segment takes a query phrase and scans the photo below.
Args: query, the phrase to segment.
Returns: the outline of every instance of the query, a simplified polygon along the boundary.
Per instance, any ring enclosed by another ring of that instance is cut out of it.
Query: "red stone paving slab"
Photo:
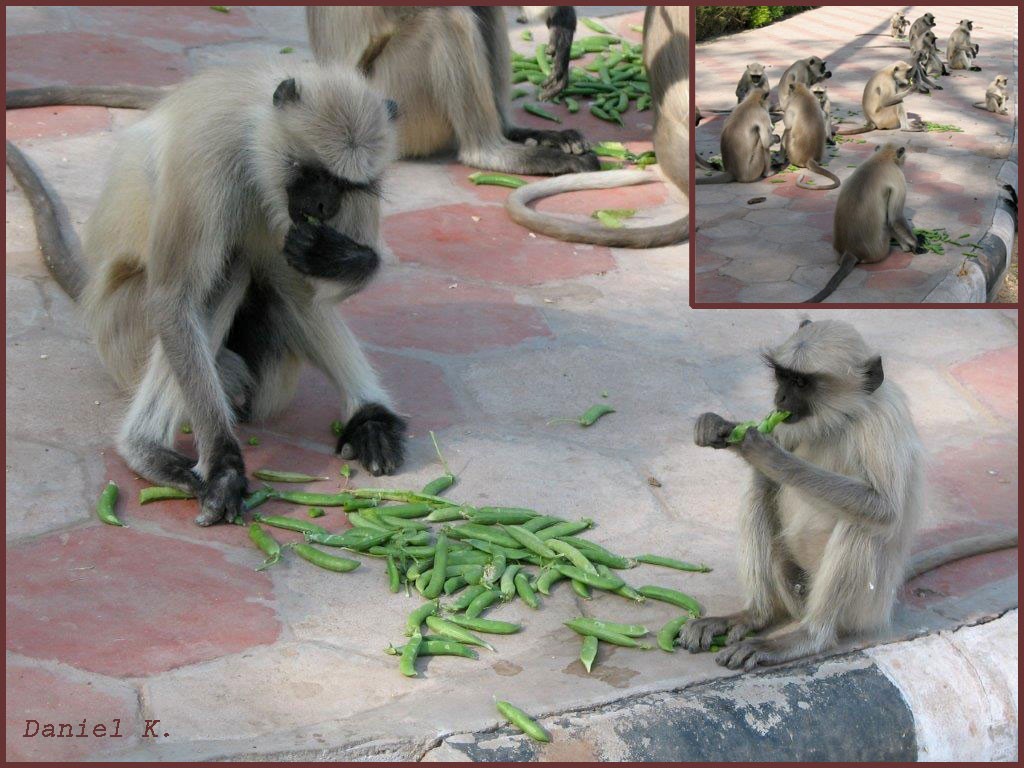
[[[959,511],[966,519],[1000,523],[1016,521],[1018,505],[1018,447],[1016,441],[1004,438],[990,438],[946,450],[933,457],[930,468],[931,480],[938,487],[933,493],[945,491],[949,506]]]
[[[6,139],[14,141],[29,139],[60,137],[88,134],[108,130],[111,124],[109,111],[105,108],[93,107],[61,107],[57,106],[6,111]]]
[[[428,430],[439,430],[452,425],[458,417],[459,409],[455,395],[445,381],[443,370],[433,363],[398,355],[369,351],[368,356],[386,388],[395,400],[397,411],[407,417],[411,434],[424,434]],[[317,370],[307,367],[301,375],[295,399],[283,413],[263,426],[276,432],[282,432],[309,440],[321,441],[333,450],[334,442],[326,427],[340,416],[339,395],[327,378]]]
[[[183,51],[171,53],[133,39],[77,32],[15,36],[7,39],[7,61],[20,63],[16,68],[8,70],[7,88],[57,84],[86,85],[109,84],[165,85],[176,83],[189,74],[189,64]],[[40,50],[48,51],[46,56],[37,55]]]
[[[460,204],[397,214],[387,218],[383,226],[388,244],[402,262],[424,265],[447,271],[459,277],[517,285],[531,285],[606,272],[615,266],[610,250],[602,247],[585,248],[572,244],[531,235],[509,219],[504,209],[493,205],[483,206]]]
[[[229,14],[214,11],[208,6],[84,6],[75,9],[74,20],[77,27],[86,31],[121,35],[134,38],[149,38],[173,41],[186,46],[195,46],[214,43],[221,43],[248,38],[258,31],[249,19],[247,11],[243,7],[231,6]]]
[[[379,278],[369,289],[345,302],[342,313],[355,333],[363,340],[381,347],[422,349],[445,354],[461,354],[516,345],[528,339],[552,335],[541,313],[535,308],[517,304],[513,292],[498,287],[475,285],[433,276],[414,273],[392,274]]]
[[[589,217],[595,210],[606,208],[632,208],[640,212],[666,204],[670,200],[667,186],[657,179],[651,183],[608,190],[585,190],[546,198],[538,202],[535,207],[539,211],[553,213],[576,214]]]
[[[120,677],[149,675],[276,641],[281,627],[273,611],[261,603],[272,599],[270,577],[247,566],[231,564],[213,548],[132,530],[99,525],[55,535],[7,549],[7,650],[31,657],[58,661],[89,671]],[[239,527],[236,535],[245,536],[244,529]]]
[[[931,276],[917,270],[907,269],[896,271],[877,272],[867,278],[865,287],[876,290],[899,290],[905,288],[910,288],[921,285],[929,280]]]
[[[891,251],[889,256],[884,261],[873,264],[863,264],[859,267],[868,272],[879,272],[895,270],[901,270],[907,267],[913,259],[913,254],[900,250],[895,251]]]
[[[967,388],[990,409],[999,416],[1013,422],[1018,416],[1018,365],[1019,350],[1017,346],[990,351],[952,368],[951,373],[961,384]]]
[[[907,584],[902,591],[901,600],[915,607],[925,607],[950,597],[967,595],[993,582],[1015,576],[1017,572],[1019,558],[1017,549],[1008,549],[954,562],[922,575]]]
[[[116,747],[129,746],[144,729],[139,715],[136,693],[130,688],[111,694],[90,681],[82,682],[60,673],[27,666],[22,661],[8,659],[6,669],[6,760],[11,761],[72,761],[94,759]],[[48,723],[71,723],[74,727],[72,737],[42,738],[41,727]],[[107,726],[102,737],[95,736],[94,728],[100,724]],[[80,737],[82,719],[87,720],[86,738]],[[39,722],[39,730],[25,722],[31,719]],[[36,737],[26,738],[27,733],[37,732]],[[115,727],[120,736],[114,737]],[[118,728],[115,719],[121,721]]]
[[[739,292],[746,285],[735,279],[712,273],[705,273],[695,287],[697,302],[712,303],[723,303],[736,302]]]

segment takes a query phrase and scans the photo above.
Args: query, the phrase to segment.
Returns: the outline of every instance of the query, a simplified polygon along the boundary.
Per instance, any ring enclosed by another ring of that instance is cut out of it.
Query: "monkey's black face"
[[[774,400],[776,409],[788,411],[792,414],[785,422],[791,424],[798,422],[811,414],[811,404],[815,396],[818,383],[814,375],[793,371],[778,364],[768,356],[764,361],[772,368],[776,381],[776,392]]]
[[[299,168],[298,173],[287,187],[289,216],[294,223],[303,223],[312,218],[322,222],[330,219],[339,212],[343,187],[342,181],[321,167],[305,165]]]

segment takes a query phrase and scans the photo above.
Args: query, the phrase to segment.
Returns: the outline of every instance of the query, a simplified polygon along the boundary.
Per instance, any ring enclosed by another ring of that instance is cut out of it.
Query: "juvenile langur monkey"
[[[689,188],[690,123],[689,92],[689,15],[687,6],[647,6],[643,28],[643,56],[652,98],[654,117],[653,143],[659,168],[670,183],[686,196]],[[562,240],[618,247],[643,248],[675,244],[683,241],[689,236],[689,218],[686,214],[666,224],[611,229],[596,223],[540,212],[528,206],[531,202],[552,195],[587,189],[601,189],[647,183],[660,180],[647,170],[618,170],[562,176],[528,184],[512,191],[506,200],[506,209],[511,219],[532,231]]]
[[[911,44],[913,44],[914,40],[936,26],[935,16],[929,12],[915,20],[911,26],[908,37]]]
[[[920,131],[920,128],[911,128],[908,120],[903,98],[916,90],[910,78],[911,67],[904,62],[897,62],[884,68],[871,77],[864,88],[862,106],[866,121],[865,125],[855,129],[837,131],[837,135],[854,135],[877,130],[889,130],[898,128],[904,131]]]
[[[817,57],[811,57],[794,62],[785,72],[779,82],[778,94],[780,110],[784,113],[790,97],[790,91],[789,84],[794,83],[801,83],[810,86],[825,79],[831,78],[832,74],[827,68],[826,62]]]
[[[924,453],[903,391],[884,376],[882,361],[852,326],[836,320],[803,321],[795,334],[763,356],[776,381],[775,407],[793,413],[768,436],[752,428],[737,445],[725,441],[736,425],[711,412],[698,417],[693,431],[696,445],[728,450],[751,466],[752,482],[740,523],[741,573],[747,596],[746,608],[736,613],[693,620],[683,626],[678,641],[691,652],[707,651],[715,635],[726,634],[726,647],[715,656],[718,663],[732,669],[778,664],[830,649],[844,636],[875,632],[889,626],[897,594],[905,579],[957,559],[1017,545],[1016,531],[962,540],[909,558],[912,541],[924,507]],[[768,631],[797,619],[797,628],[778,636],[746,638],[748,632]]]
[[[784,118],[785,129],[782,138],[782,145],[789,162],[796,166],[809,169],[832,180],[832,184],[828,186],[819,186],[806,183],[802,175],[797,181],[797,186],[806,189],[827,190],[837,188],[840,184],[840,178],[819,164],[824,160],[828,136],[824,115],[819,101],[804,83],[791,82],[789,86],[789,96]]]
[[[600,169],[599,161],[578,132],[538,130],[512,126],[507,114],[510,51],[503,7],[497,6],[310,6],[305,13],[311,43],[317,63],[341,62],[357,67],[366,74],[372,85],[402,105],[397,123],[400,154],[404,157],[425,157],[455,146],[461,163],[499,172],[551,175]]]
[[[980,67],[976,67],[973,63],[979,52],[979,46],[971,42],[971,32],[973,28],[973,22],[969,20],[961,20],[958,27],[951,33],[947,45],[947,60],[949,64],[949,68],[954,70],[959,69],[965,70],[980,71]]]
[[[910,23],[903,12],[895,12],[891,18],[891,34],[894,39],[899,39],[905,36]]]
[[[939,55],[936,36],[929,30],[920,35],[911,41],[910,48],[912,57],[916,59],[923,53],[927,54],[925,70],[928,75],[935,77],[942,75],[948,75],[948,70]]]
[[[820,82],[811,87],[811,91],[818,101],[824,117],[826,129],[826,140],[829,145],[835,145],[835,126],[832,120],[832,107],[826,86]]]
[[[903,169],[907,150],[890,142],[877,148],[872,156],[858,167],[845,183],[837,201],[834,217],[833,247],[839,257],[839,268],[824,288],[806,303],[819,303],[832,293],[858,263],[877,263],[887,258],[890,252],[890,241],[894,238],[905,252],[922,253],[923,249],[904,213],[907,185]]]
[[[520,6],[520,13],[516,20],[522,23],[544,20],[549,31],[547,53],[552,58],[551,73],[543,83],[538,97],[542,100],[549,100],[560,94],[568,84],[572,43],[576,31],[577,19],[573,6]]]
[[[697,177],[694,182],[699,185],[738,182],[754,182],[772,173],[771,149],[775,139],[767,104],[767,92],[756,89],[750,92],[742,103],[734,109],[724,123],[720,140],[723,166],[726,171],[713,177]]]
[[[402,462],[405,422],[391,410],[389,398],[333,304],[365,287],[379,266],[379,183],[394,154],[393,106],[351,69],[295,65],[210,71],[181,84],[146,117],[123,132],[99,203],[86,224],[82,259],[65,247],[45,254],[57,278],[73,297],[78,297],[104,363],[117,383],[132,392],[132,402],[117,440],[118,450],[132,470],[153,482],[190,492],[200,500],[200,526],[240,515],[246,487],[245,466],[232,426],[236,418],[264,418],[284,408],[293,394],[302,358],[324,371],[342,393],[340,411],[346,423],[338,442],[339,453],[362,463],[371,474],[392,473]],[[74,240],[73,232],[44,215],[40,242],[66,246]],[[181,422],[191,423],[199,460],[175,451],[174,442]],[[41,181],[24,161],[15,175],[31,189]]]
[[[757,89],[764,90],[766,94],[770,92],[771,88],[769,81],[765,73],[764,65],[759,63],[752,63],[747,65],[743,74],[740,79],[736,89],[737,104],[742,103],[750,91]]]
[[[912,65],[908,77],[915,91],[926,94],[930,93],[930,90],[943,90],[942,86],[929,78],[928,72],[929,66],[932,62],[934,57],[933,51],[928,49],[920,49],[912,54]]]
[[[985,102],[981,103],[975,103],[971,106],[998,114],[1004,115],[1008,114],[1008,96],[1007,91],[1008,77],[999,74],[989,85],[985,94]]]

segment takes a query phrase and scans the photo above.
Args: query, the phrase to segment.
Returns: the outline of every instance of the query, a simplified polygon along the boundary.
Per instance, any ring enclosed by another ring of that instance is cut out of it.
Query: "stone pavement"
[[[142,482],[114,454],[111,437],[126,404],[104,372],[72,305],[49,278],[39,258],[28,206],[7,175],[7,759],[435,758],[499,725],[491,696],[506,697],[536,715],[624,706],[633,699],[736,677],[705,656],[604,649],[590,677],[577,662],[578,640],[560,623],[576,613],[661,625],[673,612],[656,603],[636,607],[605,595],[583,604],[562,584],[536,613],[517,602],[493,612],[499,618],[525,622],[523,634],[495,639],[498,652],[475,661],[433,657],[415,680],[403,678],[382,648],[400,640],[404,618],[417,601],[387,592],[381,563],[370,560],[350,575],[327,574],[291,557],[266,572],[241,527],[196,528],[193,502],[136,503]],[[797,327],[796,311],[689,311],[686,247],[636,252],[552,243],[509,225],[500,206],[505,190],[469,186],[464,168],[444,160],[397,163],[387,183],[384,232],[392,257],[377,283],[341,308],[411,420],[407,465],[387,484],[415,489],[439,472],[427,432],[433,428],[459,481],[448,494],[468,503],[521,505],[571,518],[594,518],[593,540],[631,555],[650,550],[712,564],[709,575],[680,574],[647,567],[628,573],[631,584],[657,583],[689,590],[713,613],[739,605],[734,527],[748,473],[728,456],[696,449],[689,440],[693,417],[708,408],[739,418],[767,411],[771,394],[756,351]],[[886,358],[887,374],[906,388],[929,453],[934,492],[920,546],[1017,524],[1017,315],[1004,309],[955,312],[821,312],[854,322]],[[214,62],[252,59],[290,45],[306,56],[299,9],[235,8],[227,16],[200,9],[8,9],[9,86],[61,81],[167,83]],[[138,117],[126,111],[72,108],[8,112],[6,133],[37,162],[80,226],[95,200],[115,130]],[[984,621],[1016,605],[1017,553],[1001,552],[963,562],[919,578],[906,589],[891,640]],[[320,375],[307,371],[294,404],[275,422],[240,428],[250,469],[269,466],[339,476],[328,425],[336,417],[335,396]],[[123,738],[23,739],[26,719],[80,723],[120,720]],[[564,211],[667,203],[660,184],[547,204]],[[107,528],[94,519],[94,500],[108,478],[121,485],[126,529]],[[597,403],[603,390],[617,411],[589,429],[546,423]],[[594,138],[630,138],[645,147],[645,128],[636,117],[623,134],[583,117],[573,122]],[[557,733],[543,758],[573,758],[573,740]],[[639,13],[608,19],[625,34]],[[502,726],[502,743],[533,748]],[[335,510],[321,521],[334,530],[346,525]],[[303,510],[268,504],[267,511],[303,515]],[[155,736],[144,736],[146,721],[155,719]],[[359,470],[352,481],[371,484]]]
[[[1014,241],[1012,224],[1005,235],[1010,240],[992,275],[987,253],[965,247],[979,242],[992,225],[1003,182],[1016,183],[1017,6],[1013,6],[913,7],[905,12],[911,22],[930,9],[937,15],[935,31],[944,57],[948,36],[963,17],[974,20],[972,40],[980,45],[979,72],[957,71],[937,80],[944,90],[907,97],[908,112],[924,121],[962,128],[958,133],[906,133],[883,131],[844,138],[826,159],[828,168],[843,180],[882,143],[893,141],[909,146],[905,170],[909,185],[907,212],[915,228],[945,228],[958,245],[946,245],[944,254],[907,254],[897,249],[882,263],[855,269],[828,301],[856,303],[954,301],[984,301],[987,289],[998,289]],[[833,213],[840,189],[821,192],[796,188],[797,172],[755,182],[697,187],[696,294],[698,303],[761,302],[801,302],[823,287],[838,265],[831,247]],[[709,114],[711,110],[733,108],[736,84],[747,63],[763,62],[775,97],[779,79],[792,61],[814,55],[826,60],[833,75],[826,83],[835,119],[846,119],[843,129],[863,124],[861,100],[865,82],[880,68],[908,57],[908,43],[891,39],[888,22],[895,6],[823,7],[762,28],[696,45],[696,102],[707,118],[695,131],[697,152],[704,157],[720,154],[719,137],[726,116]],[[970,108],[971,103],[984,100],[985,88],[998,73],[1010,76],[1011,105],[1008,117]],[[1010,179],[996,181],[1008,157],[1012,159]]]

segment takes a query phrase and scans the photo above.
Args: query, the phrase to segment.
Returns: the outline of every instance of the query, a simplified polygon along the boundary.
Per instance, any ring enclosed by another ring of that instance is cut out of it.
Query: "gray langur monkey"
[[[904,251],[912,253],[924,253],[921,242],[906,219],[904,209],[907,192],[907,184],[903,169],[906,156],[906,148],[890,143],[875,148],[874,154],[859,166],[845,183],[837,201],[834,217],[833,247],[839,257],[839,268],[824,288],[805,303],[819,303],[831,294],[858,263],[877,263],[887,258],[890,252],[890,241],[894,238]]]
[[[890,20],[891,28],[891,34],[894,39],[899,39],[905,36],[910,23],[903,12],[895,12]]]
[[[889,626],[898,593],[905,580],[947,562],[1017,545],[1016,531],[961,540],[911,558],[911,547],[925,504],[924,454],[904,392],[885,377],[881,359],[851,325],[835,320],[803,321],[792,336],[762,356],[775,378],[775,407],[793,414],[768,436],[750,428],[738,444],[725,442],[736,424],[710,412],[699,416],[693,430],[696,445],[727,450],[751,466],[752,480],[740,527],[740,565],[747,598],[746,608],[736,613],[693,620],[683,626],[678,642],[692,652],[707,651],[717,634],[726,634],[726,646],[714,658],[727,668],[751,670],[759,665],[779,664],[834,648],[842,637],[879,632]],[[795,629],[774,637],[745,637],[750,632],[769,632],[793,620],[798,622]]]
[[[765,73],[765,69],[764,65],[756,62],[747,65],[744,72],[739,81],[736,90],[737,104],[742,103],[750,91],[755,89],[759,89],[769,93],[771,89],[770,83]]]
[[[923,53],[927,55],[925,69],[926,74],[932,77],[936,77],[949,74],[945,64],[940,57],[935,34],[929,30],[911,40],[910,46],[911,56],[916,59],[921,58]]]
[[[911,128],[904,103],[904,98],[916,89],[910,78],[911,67],[904,62],[897,62],[882,69],[870,78],[865,86],[862,99],[862,106],[866,121],[865,125],[854,129],[837,131],[837,135],[854,135],[877,130],[889,130],[898,128],[904,131],[919,132],[921,127]]]
[[[817,83],[810,88],[811,92],[817,99],[825,119],[826,133],[826,140],[829,145],[836,145],[835,132],[835,126],[832,120],[832,107],[827,88],[823,83]]]
[[[797,181],[797,186],[804,189],[827,190],[837,188],[840,184],[839,178],[821,165],[825,158],[828,134],[824,114],[818,100],[805,84],[792,81],[789,85],[789,96],[783,119],[785,127],[782,137],[782,145],[788,161],[795,166],[806,168],[830,179],[833,183],[828,186],[820,186],[807,183],[802,175]]]
[[[736,181],[745,183],[757,181],[773,172],[771,152],[775,139],[767,103],[767,92],[755,88],[749,93],[744,101],[733,110],[723,125],[720,142],[724,172],[712,177],[698,177],[694,180],[697,185],[727,183]]]
[[[306,11],[309,36],[317,63],[341,62],[360,68],[372,85],[402,106],[397,123],[400,155],[404,157],[426,157],[455,146],[460,162],[473,167],[501,172],[546,175],[599,170],[600,162],[577,131],[551,131],[516,127],[507,115],[510,73],[510,49],[503,6],[309,6]]]
[[[972,104],[976,108],[983,109],[993,113],[1007,115],[1008,113],[1008,90],[1007,88],[1008,80],[1007,76],[999,75],[991,82],[986,90],[985,97],[985,101]]]
[[[538,99],[549,100],[560,94],[568,84],[572,44],[576,29],[577,19],[574,6],[519,6],[520,12],[516,19],[520,24],[543,20],[549,31],[549,39],[546,52],[552,58],[551,73],[542,84]]]
[[[659,170],[684,195],[688,194],[690,142],[689,73],[689,15],[687,6],[648,6],[645,13],[643,29],[643,56],[652,98],[654,117],[653,143]],[[654,182],[660,179],[647,170],[617,170],[594,173],[567,175],[528,184],[512,191],[506,200],[506,209],[511,219],[532,231],[563,240],[617,247],[643,248],[676,244],[689,237],[689,213],[665,224],[610,229],[591,222],[539,212],[528,206],[531,202],[556,194],[589,189],[601,189]]]
[[[936,26],[935,18],[933,14],[928,12],[914,21],[911,26],[908,35],[911,44],[913,44],[914,40]]]
[[[931,90],[943,90],[943,86],[930,79],[928,71],[934,59],[934,51],[929,49],[920,49],[911,52],[912,58],[911,68],[908,77],[915,91],[925,94],[929,94]]]
[[[292,397],[303,358],[322,370],[341,392],[340,411],[346,423],[338,440],[339,453],[359,461],[374,475],[393,472],[402,462],[406,427],[333,304],[364,288],[379,267],[380,182],[394,153],[394,107],[350,68],[293,64],[209,71],[181,84],[146,116],[121,134],[106,183],[85,228],[82,258],[67,248],[46,254],[55,276],[72,297],[78,298],[105,365],[117,383],[133,395],[117,440],[118,450],[131,469],[151,481],[189,492],[200,500],[200,526],[241,515],[246,487],[245,467],[233,426],[237,419],[261,419],[281,410]],[[186,420],[191,424],[199,459],[190,458],[173,448],[179,425]],[[42,182],[22,156],[14,174],[30,191]],[[40,242],[67,246],[75,235],[69,230],[41,232]],[[62,224],[43,210],[42,224]]]
[[[778,95],[780,110],[785,111],[790,95],[789,84],[794,83],[801,83],[810,86],[825,79],[831,78],[832,74],[828,69],[825,61],[817,57],[811,57],[798,60],[788,67],[779,82]]]
[[[974,60],[977,56],[980,48],[977,44],[973,44],[971,40],[971,32],[973,28],[973,22],[965,19],[960,21],[958,26],[951,34],[947,43],[947,59],[950,70],[962,70],[981,71],[981,68],[974,65]]]

